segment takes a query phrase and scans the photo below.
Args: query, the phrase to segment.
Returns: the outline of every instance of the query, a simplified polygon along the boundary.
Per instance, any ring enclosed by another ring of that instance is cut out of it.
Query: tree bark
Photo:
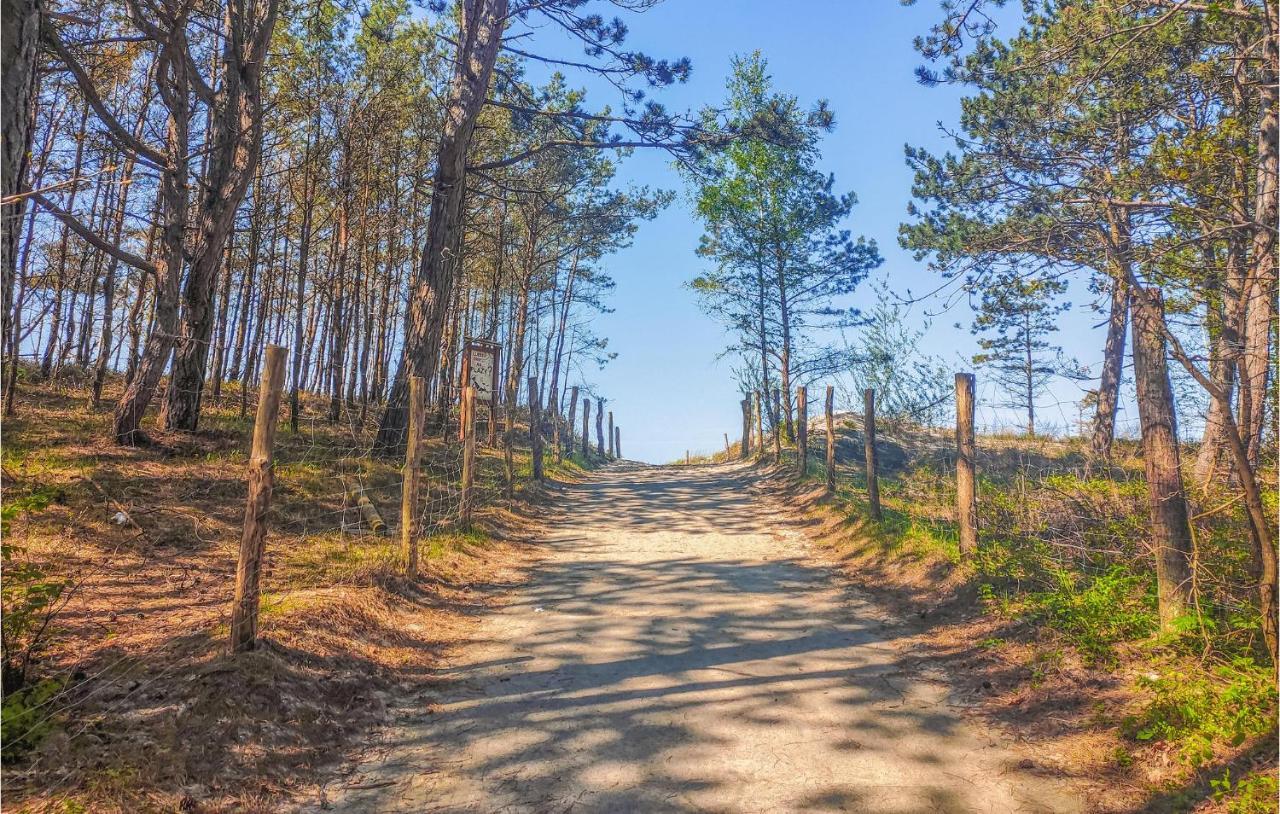
[[[1159,613],[1162,630],[1173,631],[1175,621],[1192,606],[1192,536],[1181,475],[1173,397],[1167,368],[1161,296],[1158,289],[1149,289],[1133,300],[1133,357],[1150,511],[1153,544],[1155,548]]]
[[[118,444],[133,445],[147,440],[139,427],[168,363],[179,327],[179,301],[188,214],[187,180],[190,157],[189,130],[190,121],[188,61],[182,52],[187,47],[181,35],[176,33],[162,45],[157,65],[157,90],[168,112],[165,158],[166,166],[161,170],[159,194],[162,202],[160,248],[155,262],[154,323],[147,336],[137,368],[114,411],[113,434]],[[170,21],[171,31],[182,32],[186,28],[185,11]]]
[[[0,52],[3,56],[0,66],[0,132],[4,136],[0,157],[0,198],[7,199],[24,191],[30,152],[37,82],[37,67],[43,0],[4,0],[0,10]],[[0,207],[0,255],[2,298],[0,305],[0,337],[10,341],[13,328],[14,291],[17,263],[17,252],[25,200],[20,198]]]
[[[1092,431],[1090,449],[1092,458],[1099,462],[1110,462],[1115,431],[1116,414],[1125,353],[1125,336],[1128,322],[1129,302],[1128,287],[1113,280],[1111,284],[1111,300],[1102,370],[1097,393],[1097,402]]]
[[[443,329],[452,295],[455,265],[447,252],[459,244],[466,180],[466,157],[478,115],[487,97],[491,76],[508,14],[508,0],[464,0],[461,5],[461,24],[455,63],[437,155],[426,241],[413,285],[403,360],[398,371],[374,443],[375,450],[385,453],[400,449],[404,443],[406,384],[407,375],[430,377],[436,373]]]
[[[255,173],[261,150],[263,119],[261,79],[280,0],[247,3],[243,0],[226,0],[223,58],[224,66],[211,118],[207,169],[198,199],[190,267],[184,292],[185,312],[182,333],[176,352],[162,421],[167,429],[193,432],[197,429],[214,320],[213,299],[227,240],[234,226],[235,214]]]

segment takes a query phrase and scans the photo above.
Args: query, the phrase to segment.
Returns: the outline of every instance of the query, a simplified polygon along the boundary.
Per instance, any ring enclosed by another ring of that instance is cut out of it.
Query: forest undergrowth
[[[156,433],[149,446],[132,448],[102,445],[112,416],[88,410],[88,393],[65,384],[26,383],[20,412],[4,423],[4,781],[7,810],[40,812],[277,811],[281,801],[305,789],[390,716],[397,701],[430,677],[440,659],[465,638],[475,617],[518,581],[538,550],[529,544],[549,506],[548,487],[532,483],[526,431],[517,426],[514,494],[507,500],[501,449],[478,449],[477,510],[469,528],[450,515],[457,498],[452,462],[456,443],[434,438],[427,443],[422,574],[412,581],[400,574],[398,521],[402,462],[367,455],[372,428],[354,415],[335,425],[323,420],[327,399],[305,397],[299,432],[282,425],[276,445],[276,477],[262,598],[260,647],[234,659],[229,653],[229,621],[246,488],[245,475],[252,415],[242,418],[235,384],[208,405],[198,433]],[[591,464],[578,457],[546,457],[550,478],[570,481]],[[356,484],[390,528],[373,532],[352,496]]]

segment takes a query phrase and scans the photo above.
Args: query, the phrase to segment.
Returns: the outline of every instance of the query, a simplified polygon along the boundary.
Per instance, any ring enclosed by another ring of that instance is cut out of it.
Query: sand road
[[[546,557],[509,604],[482,620],[473,641],[458,651],[427,698],[435,712],[412,715],[394,726],[376,754],[344,788],[329,788],[328,810],[359,812],[1001,812],[1075,812],[1081,806],[1064,785],[1018,769],[1019,760],[1001,734],[970,724],[949,701],[946,682],[920,676],[919,667],[896,641],[904,627],[842,585],[837,575],[811,555],[802,536],[782,523],[776,507],[755,493],[745,470],[735,466],[655,467],[622,464],[564,490],[563,517],[553,524]]]

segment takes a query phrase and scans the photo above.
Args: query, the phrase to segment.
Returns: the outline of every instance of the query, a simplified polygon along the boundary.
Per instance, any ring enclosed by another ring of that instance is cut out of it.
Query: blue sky
[[[938,17],[937,3],[927,0],[906,8],[896,0],[784,3],[773,0],[667,0],[646,13],[622,15],[630,30],[627,46],[660,57],[690,56],[694,71],[688,83],[661,91],[657,96],[671,109],[695,108],[722,100],[732,56],[759,50],[768,61],[776,86],[807,104],[826,97],[836,115],[836,128],[823,142],[823,169],[835,174],[838,189],[855,191],[860,200],[846,226],[876,241],[886,262],[879,271],[897,292],[925,293],[938,286],[939,278],[897,245],[897,231],[910,197],[911,175],[902,157],[905,143],[942,150],[946,143],[937,125],[955,125],[959,110],[959,88],[920,86],[912,72],[922,62],[911,41]],[[694,255],[701,229],[690,210],[681,182],[663,152],[640,150],[622,164],[618,180],[680,191],[677,201],[653,221],[643,224],[631,247],[607,259],[605,266],[618,282],[612,301],[615,312],[601,316],[596,326],[619,356],[602,371],[589,375],[614,409],[627,457],[658,463],[722,447],[724,432],[736,439],[740,425],[739,397],[727,362],[715,359],[728,340],[720,326],[698,310],[693,294],[683,286],[709,262]],[[975,345],[968,329],[972,314],[964,302],[934,317],[925,348],[966,370]],[[1098,362],[1103,338],[1084,291],[1072,291],[1075,308],[1063,318],[1059,342],[1084,365]],[[1041,418],[1046,425],[1074,423],[1079,386],[1061,381],[1044,398]],[[617,102],[607,89],[580,75],[569,75],[570,85],[587,88],[591,106]],[[548,29],[538,33],[540,53],[578,56]],[[979,416],[989,424],[1012,424],[1012,415],[984,405]],[[874,296],[866,284],[842,305],[865,306]],[[991,404],[998,399],[979,376],[979,401]],[[941,302],[914,306],[910,319],[922,320],[926,309],[939,310]]]

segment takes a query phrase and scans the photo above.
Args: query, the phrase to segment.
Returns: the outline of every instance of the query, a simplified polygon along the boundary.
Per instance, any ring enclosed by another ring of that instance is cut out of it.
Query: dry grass
[[[424,543],[424,574],[412,583],[397,575],[397,536],[342,532],[342,492],[333,488],[337,473],[360,478],[390,524],[397,522],[399,469],[395,462],[351,455],[352,429],[309,422],[297,437],[283,429],[277,449],[277,484],[265,567],[259,651],[234,658],[227,653],[229,612],[245,494],[244,467],[250,421],[240,419],[235,389],[224,395],[227,408],[207,404],[204,430],[191,436],[152,432],[152,446],[126,450],[107,443],[110,413],[89,411],[85,393],[26,384],[15,416],[4,423],[4,486],[6,503],[37,492],[52,498],[48,508],[15,518],[6,542],[71,584],[34,677],[62,681],[62,690],[41,710],[56,726],[33,752],[4,771],[6,810],[35,812],[270,811],[303,790],[387,718],[388,709],[410,684],[429,678],[443,654],[465,640],[476,616],[516,583],[536,552],[541,490],[520,485],[516,503],[499,507],[501,459],[495,452],[481,451],[480,496],[486,505],[469,531],[443,529]],[[303,415],[323,415],[323,404],[307,400]],[[554,471],[569,476],[580,469],[569,463]],[[118,511],[129,517],[123,525],[111,521]]]

